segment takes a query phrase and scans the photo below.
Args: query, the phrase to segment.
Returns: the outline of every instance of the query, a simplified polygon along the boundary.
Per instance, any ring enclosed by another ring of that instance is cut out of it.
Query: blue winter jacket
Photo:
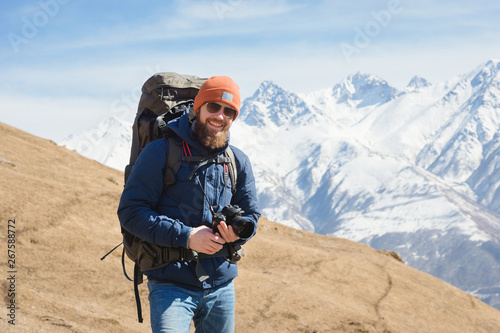
[[[189,236],[192,228],[202,225],[212,226],[212,214],[208,205],[212,205],[217,213],[228,204],[237,205],[246,212],[243,215],[252,221],[257,231],[257,222],[260,216],[257,206],[257,196],[254,177],[249,159],[242,151],[232,146],[236,161],[237,173],[237,182],[236,193],[232,196],[230,180],[224,176],[224,168],[222,164],[209,164],[197,169],[197,177],[188,178],[196,162],[182,162],[176,176],[176,182],[163,191],[163,176],[167,153],[167,143],[161,139],[149,143],[141,152],[130,174],[121,197],[118,209],[118,216],[121,224],[125,230],[151,243],[166,247],[182,247],[187,248]],[[143,273],[151,279],[181,284],[191,288],[206,289],[222,285],[237,277],[237,265],[228,261],[224,257],[203,258],[199,261],[210,277],[201,283],[198,279],[195,270],[196,262],[173,262],[165,267]],[[223,154],[225,148],[214,151],[202,145],[194,138],[187,112],[180,117],[166,124],[172,131],[189,145],[192,156],[209,156],[215,153]],[[235,244],[243,244],[250,238],[237,240]],[[198,179],[201,183],[207,197],[202,192]]]

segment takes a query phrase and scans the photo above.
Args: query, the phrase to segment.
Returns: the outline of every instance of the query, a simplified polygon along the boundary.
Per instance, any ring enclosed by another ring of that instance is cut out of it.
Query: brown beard
[[[226,146],[228,142],[228,137],[229,127],[224,128],[223,130],[214,134],[210,134],[205,124],[200,121],[199,111],[196,116],[196,120],[194,126],[194,132],[197,136],[197,138],[203,146],[213,149],[221,148]]]

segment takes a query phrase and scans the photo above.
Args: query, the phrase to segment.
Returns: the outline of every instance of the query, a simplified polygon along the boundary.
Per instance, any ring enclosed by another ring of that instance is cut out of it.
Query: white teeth
[[[221,124],[216,124],[212,122],[208,121],[209,123],[210,124],[217,127],[223,127],[223,125]]]

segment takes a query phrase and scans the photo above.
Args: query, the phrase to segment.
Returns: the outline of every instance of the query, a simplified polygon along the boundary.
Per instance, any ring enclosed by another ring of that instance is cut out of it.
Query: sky
[[[33,1],[3,1],[0,5],[0,121],[38,136],[57,142],[68,136],[97,126],[100,120],[114,116],[133,122],[142,85],[153,73],[170,71],[206,77],[214,75],[229,75],[239,84],[242,99],[251,97],[263,81],[270,80],[292,93],[304,93],[330,88],[351,74],[362,72],[378,76],[397,88],[404,88],[415,74],[435,84],[470,72],[492,59],[500,59],[500,1],[432,0],[409,1],[405,0],[298,1],[292,0],[153,0],[149,1],[111,0],[37,0]]]

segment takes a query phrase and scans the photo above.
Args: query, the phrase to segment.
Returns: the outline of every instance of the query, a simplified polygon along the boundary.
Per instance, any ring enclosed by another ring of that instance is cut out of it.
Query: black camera
[[[244,212],[242,209],[235,205],[228,205],[223,208],[221,212],[214,215],[212,226],[213,232],[215,233],[219,232],[217,227],[223,220],[228,226],[231,225],[235,234],[241,238],[248,238],[253,234],[254,230],[254,225],[249,219],[242,216]]]

